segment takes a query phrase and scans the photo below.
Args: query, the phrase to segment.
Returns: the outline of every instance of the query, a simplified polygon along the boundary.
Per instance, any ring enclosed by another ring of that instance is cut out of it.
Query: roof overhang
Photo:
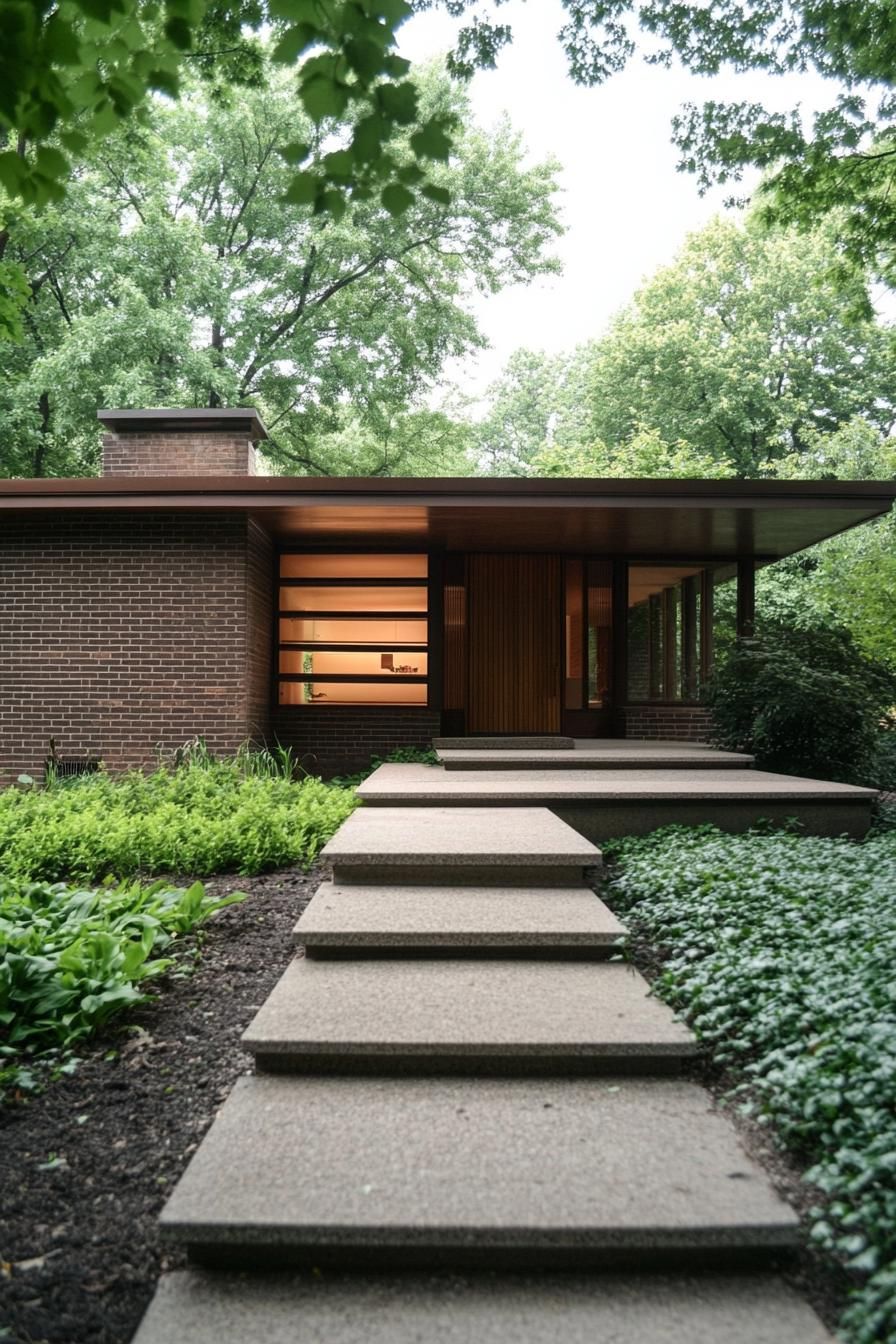
[[[278,541],[315,545],[430,547],[448,550],[537,551],[662,559],[721,561],[748,557],[765,564],[889,512],[896,495],[895,482],[565,479],[337,478],[235,477],[231,476],[0,481],[0,512],[42,518],[60,514],[209,512],[242,515],[257,522]]]

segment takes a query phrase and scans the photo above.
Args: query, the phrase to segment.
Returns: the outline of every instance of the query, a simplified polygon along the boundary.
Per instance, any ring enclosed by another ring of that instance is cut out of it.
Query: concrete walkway
[[[238,1081],[161,1215],[164,1240],[187,1249],[195,1268],[165,1277],[136,1337],[136,1344],[218,1344],[225,1338],[280,1344],[417,1344],[429,1340],[460,1344],[641,1344],[645,1343],[820,1344],[831,1339],[812,1312],[772,1272],[798,1241],[798,1219],[740,1147],[732,1126],[704,1090],[681,1076],[695,1043],[631,967],[607,957],[621,926],[590,889],[585,875],[600,863],[600,851],[545,808],[379,807],[353,813],[324,851],[334,869],[299,921],[295,938],[309,953],[293,962],[244,1036],[257,1072]]]

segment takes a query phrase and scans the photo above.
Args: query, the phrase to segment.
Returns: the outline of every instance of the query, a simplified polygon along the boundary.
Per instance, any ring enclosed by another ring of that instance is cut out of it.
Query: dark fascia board
[[[896,481],[791,481],[556,478],[547,479],[461,478],[200,477],[156,477],[52,478],[0,480],[0,506],[12,507],[26,500],[41,500],[51,507],[104,507],[114,500],[116,507],[144,508],[157,502],[182,507],[260,508],[300,503],[388,503],[458,505],[581,507],[583,503],[623,507],[630,505],[661,507],[753,507],[760,505],[776,507],[824,505],[867,506],[870,513],[886,512],[896,500]],[[166,412],[103,412],[99,416],[165,417]],[[203,415],[247,417],[256,413],[206,411]]]
[[[97,412],[97,418],[106,427],[117,433],[147,431],[163,432],[216,431],[244,432],[254,441],[268,438],[266,427],[254,407],[221,409],[199,408],[192,409],[176,408],[165,408],[145,410],[117,409],[104,409]]]

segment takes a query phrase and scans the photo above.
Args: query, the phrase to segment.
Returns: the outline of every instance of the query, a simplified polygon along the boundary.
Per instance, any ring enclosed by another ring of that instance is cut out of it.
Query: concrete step
[[[341,883],[564,886],[581,885],[583,869],[601,864],[600,851],[544,807],[498,808],[431,807],[362,807],[352,814],[322,850],[322,857],[332,863],[334,881]]]
[[[481,955],[609,956],[625,929],[604,903],[587,887],[546,888],[346,885],[322,882],[294,929],[294,938],[310,957],[435,954],[456,956]]]
[[[450,1344],[603,1344],[809,1344],[833,1344],[833,1339],[809,1307],[778,1278],[768,1274],[709,1276],[480,1277],[360,1278],[289,1274],[252,1278],[195,1270],[165,1275],[132,1344],[222,1344],[222,1340],[291,1344],[421,1344],[432,1340]]]
[[[438,752],[445,750],[467,750],[471,751],[494,750],[531,750],[540,749],[572,751],[576,745],[573,738],[559,735],[539,735],[494,736],[468,737],[438,737],[433,739],[433,748]]]
[[[666,747],[652,748],[645,744],[637,749],[615,749],[612,741],[593,745],[578,743],[575,750],[439,750],[438,757],[446,771],[465,770],[625,770],[634,772],[645,769],[684,770],[713,769],[745,769],[753,767],[753,756],[683,746],[674,751]]]
[[[876,790],[844,784],[786,776],[752,769],[538,770],[459,770],[450,772],[439,766],[389,764],[380,767],[358,788],[358,794],[368,806],[445,808],[453,805],[469,811],[477,806],[509,816],[513,807],[528,809],[541,804],[589,840],[600,842],[616,836],[644,834],[666,824],[700,825],[710,823],[732,832],[745,831],[762,819],[784,823],[795,816],[809,834],[863,836],[867,831]]]
[[[162,1212],[163,1241],[185,1247],[196,1262],[257,1267],[288,1263],[322,1267],[343,1263],[358,1271],[379,1262],[460,1268],[470,1263],[495,1269],[636,1263],[641,1271],[672,1260],[701,1266],[774,1257],[798,1243],[798,1220],[737,1142],[730,1120],[714,1111],[709,1094],[693,1084],[667,1079],[518,1079],[293,1077],[265,1074],[240,1078]]]
[[[526,1074],[618,1073],[672,1073],[695,1054],[694,1037],[651,993],[642,975],[619,961],[601,964],[479,960],[310,961],[300,957],[292,962],[244,1034],[242,1044],[255,1056],[257,1068],[278,1072]]]

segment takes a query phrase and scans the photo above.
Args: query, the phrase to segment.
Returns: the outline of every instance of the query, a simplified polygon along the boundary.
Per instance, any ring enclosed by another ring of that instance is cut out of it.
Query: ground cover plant
[[[309,776],[294,781],[283,773],[261,771],[253,754],[216,762],[199,751],[174,768],[162,766],[150,773],[136,771],[117,777],[99,773],[42,789],[27,786],[0,791],[0,874],[46,881],[103,882],[110,874],[119,879],[136,874],[189,873],[193,878],[226,871],[249,875],[292,863],[308,866],[356,805],[353,793]]]
[[[219,909],[245,899],[238,891],[213,900],[198,881],[184,890],[164,881],[147,886],[135,881],[95,889],[0,876],[0,1090],[10,1087],[29,1091],[37,1079],[25,1062],[32,1059],[39,1068],[66,1066],[71,1050],[118,1012],[146,1001],[144,985],[176,964],[174,956],[158,955],[170,950],[178,935],[190,933]]]
[[[735,1073],[740,1102],[806,1164],[805,1179],[820,1192],[810,1234],[816,1243],[841,1258],[860,1281],[840,1327],[850,1344],[896,1339],[896,979],[896,831],[878,833],[863,844],[783,833],[728,836],[711,828],[672,828],[610,846],[615,865],[606,896],[629,925],[633,945],[646,944],[662,963],[653,990],[679,1011],[712,1051],[714,1062]]]

